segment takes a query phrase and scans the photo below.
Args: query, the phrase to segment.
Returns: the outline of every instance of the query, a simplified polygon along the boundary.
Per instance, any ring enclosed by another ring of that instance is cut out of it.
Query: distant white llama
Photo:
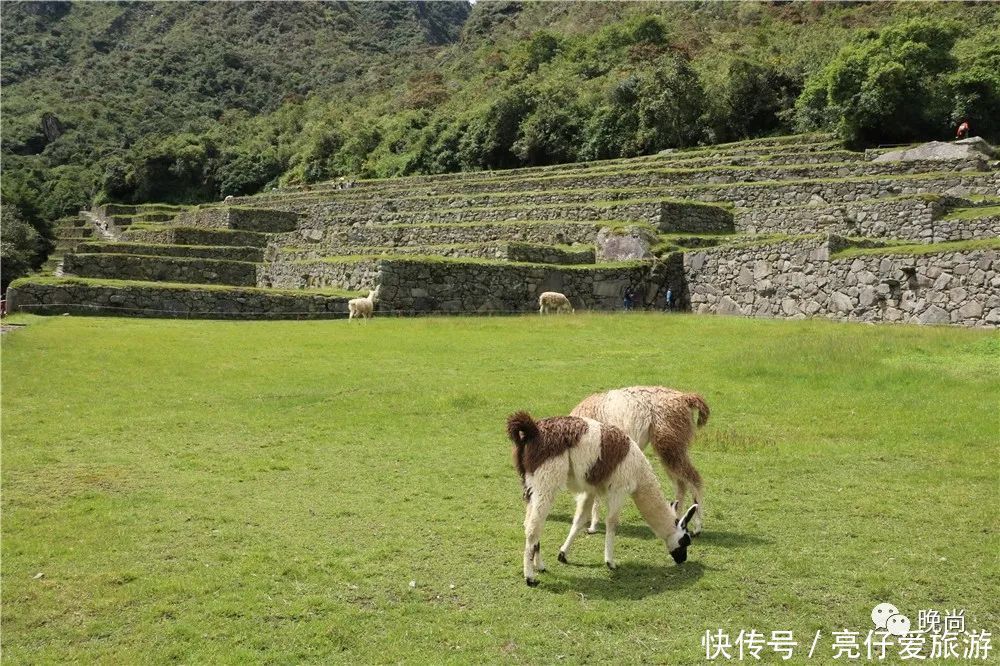
[[[349,310],[349,320],[358,317],[366,320],[373,316],[375,304],[378,298],[379,286],[370,291],[368,296],[364,298],[358,298],[352,299],[348,302]]]
[[[552,311],[559,312],[565,310],[571,312],[575,312],[568,298],[562,293],[548,291],[550,292],[543,292],[539,297],[539,314],[544,314]]]

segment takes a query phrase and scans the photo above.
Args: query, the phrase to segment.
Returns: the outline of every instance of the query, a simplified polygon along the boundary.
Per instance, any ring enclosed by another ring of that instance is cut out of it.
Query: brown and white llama
[[[695,436],[696,428],[704,425],[709,417],[709,407],[699,394],[685,393],[662,386],[633,386],[595,394],[586,398],[571,411],[572,416],[591,418],[600,422],[616,426],[624,431],[643,451],[650,442],[675,485],[677,506],[683,506],[684,497],[690,486],[694,505],[698,507],[692,526],[692,533],[696,535],[703,529],[703,508],[702,479],[688,456],[688,449]],[[595,533],[599,519],[599,506],[595,502],[588,532]],[[696,422],[693,416],[693,409],[699,413]]]
[[[618,428],[591,419],[568,416],[547,418],[536,421],[524,411],[511,415],[507,422],[508,435],[513,443],[514,464],[522,479],[526,508],[523,572],[526,583],[532,587],[537,585],[536,572],[545,570],[540,551],[540,541],[545,520],[559,491],[565,487],[577,494],[577,504],[572,527],[559,552],[559,561],[565,563],[573,541],[583,527],[597,496],[605,497],[608,506],[604,556],[606,565],[614,570],[614,539],[621,511],[628,496],[632,496],[642,516],[656,535],[664,541],[671,557],[679,564],[685,561],[691,538],[686,525],[698,507],[694,506],[679,521],[675,508],[665,500],[651,465],[636,443]]]

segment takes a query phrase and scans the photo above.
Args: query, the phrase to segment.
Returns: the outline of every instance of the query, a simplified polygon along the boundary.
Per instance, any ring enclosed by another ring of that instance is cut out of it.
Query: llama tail
[[[539,433],[537,426],[531,415],[524,411],[519,411],[509,416],[507,422],[507,433],[512,442],[519,447],[524,445],[538,437]]]
[[[693,393],[683,395],[685,401],[691,409],[696,409],[699,414],[696,426],[701,427],[707,423],[710,414],[710,410],[707,404],[701,395]]]
[[[531,491],[526,482],[526,471],[524,459],[526,454],[525,446],[539,437],[539,431],[537,425],[531,416],[526,411],[519,411],[509,416],[507,422],[507,435],[514,444],[512,455],[514,466],[521,478],[523,490],[523,498],[526,502],[531,500]]]

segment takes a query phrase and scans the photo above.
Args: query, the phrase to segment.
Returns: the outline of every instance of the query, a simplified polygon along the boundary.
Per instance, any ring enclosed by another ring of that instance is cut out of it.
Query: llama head
[[[698,505],[694,503],[679,520],[676,525],[674,533],[667,540],[667,546],[669,553],[676,563],[680,564],[686,561],[687,557],[687,549],[691,542],[692,536],[687,527],[689,522],[697,510]]]

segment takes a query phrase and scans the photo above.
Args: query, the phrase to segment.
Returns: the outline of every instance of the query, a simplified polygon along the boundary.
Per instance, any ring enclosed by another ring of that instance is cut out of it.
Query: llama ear
[[[670,505],[672,510],[676,513],[678,509],[680,504],[680,500],[675,500],[670,503]]]
[[[687,511],[684,515],[679,524],[682,529],[686,530],[688,523],[694,514],[697,510],[698,506],[697,504],[693,504]]]

